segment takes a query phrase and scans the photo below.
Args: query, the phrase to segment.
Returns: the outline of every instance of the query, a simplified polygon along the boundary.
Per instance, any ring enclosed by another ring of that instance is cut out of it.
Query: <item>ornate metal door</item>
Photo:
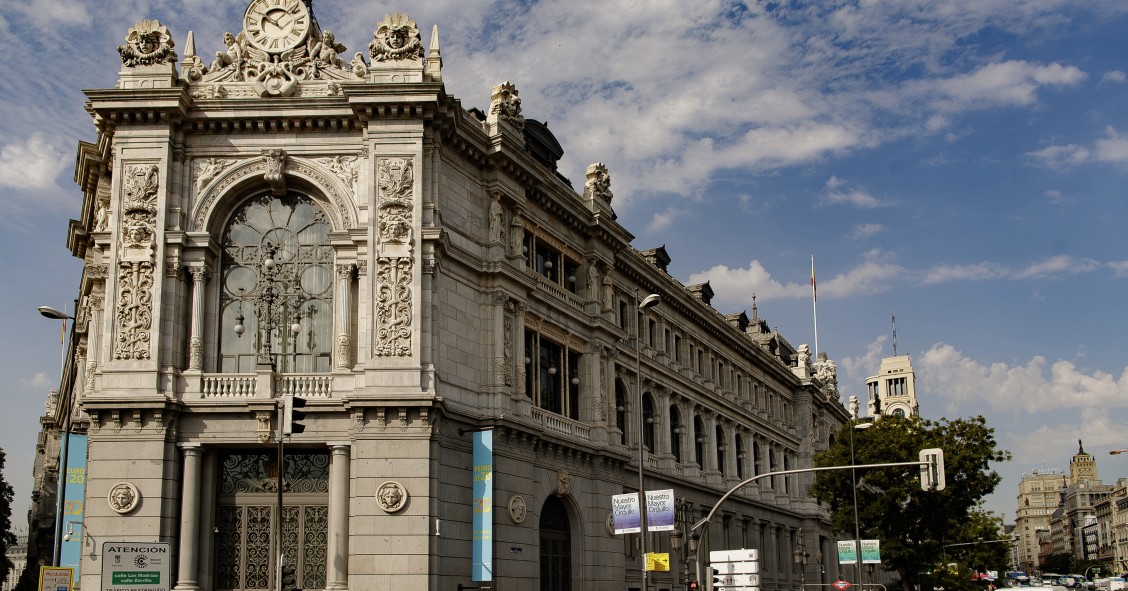
[[[215,588],[223,590],[268,590],[275,588],[272,552],[277,514],[277,472],[274,454],[255,451],[224,452],[221,456],[217,517]],[[286,562],[297,567],[299,588],[324,589],[326,582],[328,511],[328,474],[329,456],[327,452],[300,450],[286,454],[285,486],[286,490],[281,522],[281,551],[286,557]]]

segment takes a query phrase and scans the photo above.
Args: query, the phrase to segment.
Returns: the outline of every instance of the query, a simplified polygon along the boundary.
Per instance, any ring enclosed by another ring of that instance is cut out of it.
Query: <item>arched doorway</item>
[[[555,496],[549,496],[544,503],[540,517],[540,591],[571,591],[571,547],[570,522],[564,504]]]

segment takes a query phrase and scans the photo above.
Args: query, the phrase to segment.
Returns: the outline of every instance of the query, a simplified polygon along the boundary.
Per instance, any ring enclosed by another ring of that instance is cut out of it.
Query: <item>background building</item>
[[[1018,537],[1016,548],[1020,570],[1032,572],[1039,568],[1040,560],[1039,532],[1049,533],[1051,516],[1059,502],[1061,489],[1065,486],[1067,479],[1063,472],[1049,471],[1036,471],[1030,474],[1024,474],[1019,485],[1015,526],[1015,532]]]
[[[684,286],[669,275],[666,249],[637,250],[614,215],[608,167],[593,162],[579,191],[555,170],[563,151],[545,124],[526,117],[515,84],[497,84],[488,109],[465,108],[445,92],[437,27],[425,52],[418,25],[405,14],[385,15],[364,51],[345,62],[345,49],[299,0],[251,1],[239,34],[226,36],[214,61],[201,58],[190,35],[179,60],[166,26],[150,19],[128,28],[116,87],[86,92],[99,138],[80,145],[75,176],[86,197],[66,243],[84,265],[58,412],[48,413],[45,438],[74,432],[70,465],[83,472],[82,511],[66,515],[65,556],[74,556],[83,587],[98,588],[105,541],[160,541],[172,544],[177,589],[259,589],[272,586],[278,550],[298,569],[298,586],[308,589],[448,589],[470,582],[476,567],[487,567],[499,589],[641,588],[640,537],[611,532],[611,496],[637,490],[640,461],[647,490],[674,489],[683,529],[730,488],[751,476],[806,467],[847,419],[830,359],[813,362],[806,345],[794,346],[754,310],[724,315],[712,307],[710,284]],[[765,479],[742,488],[712,523],[699,549],[759,548],[765,590],[828,583],[840,576],[825,511],[805,493],[813,478],[802,473]],[[669,533],[650,533],[644,547],[672,554],[673,571],[652,575],[664,589],[690,576],[686,544]],[[286,444],[286,464],[278,465],[279,402],[292,395],[307,400],[306,415]],[[490,433],[492,495],[474,498],[476,433]],[[493,550],[493,562],[474,565],[475,548]],[[640,296],[659,294],[659,306],[640,310]]]
[[[894,352],[894,356],[883,358],[877,375],[868,377],[866,381],[869,413],[874,416],[891,415],[914,417],[919,415],[919,405],[916,395],[915,375],[909,355],[898,355]]]

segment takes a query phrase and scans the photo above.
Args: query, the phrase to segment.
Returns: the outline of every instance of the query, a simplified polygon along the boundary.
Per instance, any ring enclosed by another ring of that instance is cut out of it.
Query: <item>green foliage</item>
[[[4,469],[6,458],[4,450],[0,448],[0,572],[6,573],[10,571],[13,565],[7,554],[8,549],[17,543],[16,535],[12,530],[11,518],[12,504],[14,493],[13,487],[9,484],[4,476]]]
[[[1067,574],[1074,572],[1074,557],[1069,553],[1054,553],[1042,557],[1040,561],[1040,570],[1044,573]]]
[[[919,581],[920,573],[932,572],[944,556],[945,545],[998,538],[997,522],[986,517],[979,508],[983,498],[993,491],[1002,479],[991,467],[991,463],[1010,460],[1009,452],[997,449],[994,433],[982,416],[966,419],[933,421],[889,416],[860,431],[848,422],[838,433],[829,449],[815,456],[816,465],[820,467],[919,461],[919,451],[928,448],[944,449],[947,485],[944,491],[923,491],[920,486],[919,468],[911,466],[818,472],[810,494],[831,508],[831,528],[848,539],[853,539],[855,526],[854,497],[856,491],[858,528],[862,539],[879,539],[884,568],[897,571],[908,590]],[[983,552],[1004,551],[1009,544],[996,544]]]

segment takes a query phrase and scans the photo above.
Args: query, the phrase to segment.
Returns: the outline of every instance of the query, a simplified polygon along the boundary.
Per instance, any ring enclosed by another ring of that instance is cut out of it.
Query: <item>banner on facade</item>
[[[861,559],[863,564],[881,564],[880,549],[880,545],[879,540],[860,540],[861,552]]]
[[[492,581],[492,548],[493,540],[492,507],[493,481],[492,477],[493,461],[492,456],[493,434],[491,430],[473,432],[473,507],[472,580],[476,582]]]
[[[856,564],[858,560],[856,541],[854,540],[843,540],[837,542],[837,547],[839,560],[837,561],[841,564]]]
[[[65,489],[61,528],[62,538],[60,545],[60,566],[73,568],[73,575],[77,580],[81,573],[80,569],[84,530],[84,506],[87,459],[87,434],[70,434],[68,438],[68,446]]]
[[[656,531],[671,531],[675,529],[675,519],[676,515],[674,489],[646,491],[647,513],[647,530],[651,532]]]
[[[641,517],[638,493],[627,493],[612,496],[613,513],[613,528],[615,534],[641,533]]]

